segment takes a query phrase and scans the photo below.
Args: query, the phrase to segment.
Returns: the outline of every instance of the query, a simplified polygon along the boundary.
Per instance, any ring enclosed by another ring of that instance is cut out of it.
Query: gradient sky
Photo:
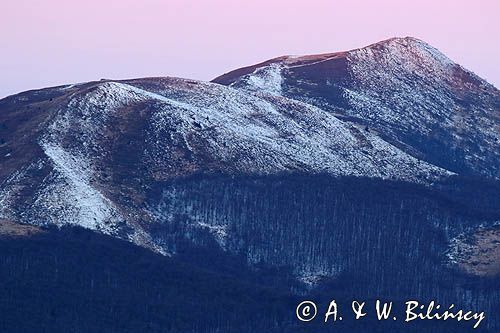
[[[176,76],[207,80],[230,70],[285,54],[307,54],[339,51],[359,47],[394,36],[411,36],[421,38],[441,50],[451,58],[500,88],[500,0],[416,0],[412,1],[396,0],[363,1],[357,0],[314,0],[300,1],[270,0],[88,0],[0,0],[0,97],[29,89],[108,78],[129,78],[151,76]]]

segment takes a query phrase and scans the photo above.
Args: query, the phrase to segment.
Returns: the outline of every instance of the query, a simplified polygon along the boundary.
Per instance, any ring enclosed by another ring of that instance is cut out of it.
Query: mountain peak
[[[380,41],[373,44],[371,45],[382,44],[389,44],[394,42],[401,43],[412,43],[419,44],[423,43],[424,44],[429,44],[424,41],[415,37],[410,36],[407,36],[403,37],[393,37],[383,40]]]
[[[451,171],[462,173],[479,173],[494,177],[498,163],[490,161],[498,160],[500,153],[496,147],[498,127],[492,126],[476,127],[479,116],[485,124],[495,124],[495,111],[500,103],[500,92],[486,81],[455,63],[431,45],[415,37],[395,37],[360,48],[342,52],[303,56],[292,56],[275,58],[257,65],[242,68],[225,74],[215,79],[214,82],[253,92],[279,95],[311,104],[362,125],[370,123],[392,143],[406,148],[410,145],[413,153]],[[478,149],[485,152],[488,157],[480,158],[472,152]],[[469,129],[467,135],[462,131],[465,126]],[[442,151],[448,151],[448,157]]]
[[[424,41],[414,37],[394,37],[364,47],[346,52],[352,54],[356,54],[373,51],[375,55],[380,55],[380,53],[389,53],[396,57],[403,58],[407,61],[423,61],[423,57],[428,61],[434,61],[436,65],[447,67],[456,64],[435,47]]]
[[[379,61],[385,59],[392,62],[396,65],[415,63],[424,63],[428,65],[439,69],[436,73],[447,69],[456,64],[437,49],[424,41],[414,37],[406,36],[408,37],[394,37],[384,40],[359,48],[349,50],[330,53],[303,55],[289,55],[277,57],[257,64],[237,69],[224,74],[214,79],[212,82],[228,85],[233,84],[239,79],[260,69],[272,65],[282,67],[294,67],[315,65],[325,63],[335,63],[339,64],[344,61],[359,62],[359,57],[364,61]],[[336,66],[336,70],[341,69]]]

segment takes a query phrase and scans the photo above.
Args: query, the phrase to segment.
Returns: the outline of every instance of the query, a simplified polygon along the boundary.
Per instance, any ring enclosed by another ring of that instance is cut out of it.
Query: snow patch
[[[245,76],[240,80],[245,82],[244,88],[251,91],[260,92],[264,92],[269,93],[275,95],[281,95],[282,93],[283,78],[281,73],[284,66],[278,63],[274,63],[267,66],[262,67],[258,68],[252,73]],[[238,83],[230,85],[236,87],[240,86],[242,82],[238,81],[236,82]]]
[[[53,185],[47,186],[43,191],[38,199],[35,203],[42,215],[49,213],[47,217],[51,218],[55,224],[59,225],[66,224],[76,224],[94,230],[100,230],[106,233],[110,233],[110,224],[118,220],[118,214],[112,203],[106,198],[95,188],[91,184],[91,177],[92,173],[90,165],[85,162],[84,158],[75,156],[64,150],[61,146],[46,142],[42,142],[41,145],[45,153],[51,160],[57,173],[54,179]]]

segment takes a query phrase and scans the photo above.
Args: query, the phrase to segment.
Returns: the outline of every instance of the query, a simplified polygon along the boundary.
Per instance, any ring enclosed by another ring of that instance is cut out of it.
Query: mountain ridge
[[[286,179],[307,175],[341,178],[348,177],[368,178],[434,187],[456,176],[495,179],[500,168],[498,145],[492,137],[497,133],[500,98],[499,91],[467,74],[419,40],[405,38],[389,40],[350,52],[302,58],[277,58],[289,64],[268,63],[248,74],[238,77],[229,85],[177,78],[150,78],[127,80],[106,80],[26,92],[0,100],[0,162],[0,218],[37,225],[53,224],[58,225],[74,224],[124,239],[166,255],[175,254],[178,240],[202,241],[191,235],[200,233],[203,243],[208,238],[223,248],[238,241],[241,231],[233,224],[238,218],[213,220],[208,212],[194,213],[197,203],[188,209],[171,206],[175,203],[184,208],[183,195],[196,195],[197,189],[171,186],[177,182],[200,177],[281,176]],[[312,272],[335,272],[331,267],[308,267],[306,276]],[[165,225],[181,223],[181,232]],[[256,261],[254,253],[249,253],[249,262]],[[205,186],[223,186],[215,181]],[[410,52],[415,58],[405,59]],[[282,264],[280,257],[273,264]]]
[[[460,66],[446,56],[437,49],[423,40],[412,36],[406,36],[404,37],[392,37],[361,47],[341,51],[301,55],[286,55],[280,56],[251,65],[242,67],[225,73],[211,80],[211,82],[214,82],[226,85],[231,84],[233,79],[237,77],[252,73],[256,69],[260,67],[274,63],[283,62],[288,62],[297,65],[306,65],[319,60],[330,60],[334,58],[346,56],[351,53],[373,48],[388,47],[395,44],[406,44],[410,43],[415,45],[419,45],[424,48],[428,49],[447,62]],[[463,68],[478,78],[478,75],[471,71],[462,67]],[[486,82],[490,85],[494,87],[492,83]]]
[[[368,126],[382,134],[386,140],[418,157],[457,173],[476,173],[481,167],[483,176],[497,177],[500,155],[498,144],[500,97],[499,90],[473,73],[456,64],[432,46],[416,38],[393,38],[366,47],[344,52],[295,58],[281,57],[253,66],[227,73],[213,80],[215,82],[254,92],[264,92],[302,101],[314,105],[334,114],[340,118],[364,126]],[[476,156],[477,150],[490,152],[487,162]],[[481,124],[476,131],[475,124]],[[475,142],[470,141],[473,135]]]

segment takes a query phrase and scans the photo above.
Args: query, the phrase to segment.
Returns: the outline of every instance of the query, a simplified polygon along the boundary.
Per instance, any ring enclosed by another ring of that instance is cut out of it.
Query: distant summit
[[[269,60],[259,64],[235,70],[216,78],[214,82],[254,92],[266,92],[311,104],[334,114],[338,117],[375,130],[388,141],[418,157],[454,172],[471,175],[480,174],[489,177],[497,177],[500,166],[500,152],[498,144],[500,101],[499,90],[473,73],[456,64],[434,47],[416,38],[404,37],[385,40],[362,48],[342,52],[294,57],[286,56]]]
[[[250,74],[258,68],[273,64],[282,64],[288,66],[299,66],[308,65],[319,62],[346,57],[359,51],[363,52],[369,50],[380,50],[384,49],[390,52],[405,52],[404,49],[410,53],[410,48],[424,50],[440,58],[445,63],[452,63],[445,55],[422,40],[412,37],[394,37],[363,47],[347,51],[299,56],[295,55],[286,55],[271,59],[258,64],[245,67],[231,71],[216,78],[212,82],[228,85],[232,83],[240,77],[244,75]]]

